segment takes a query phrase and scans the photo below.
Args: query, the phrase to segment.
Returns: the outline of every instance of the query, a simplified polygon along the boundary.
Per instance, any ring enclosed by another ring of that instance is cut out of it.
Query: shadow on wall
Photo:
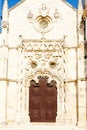
[[[87,39],[84,44],[84,59],[85,69],[84,67],[85,71],[85,75],[86,85],[86,123],[87,121]]]
[[[1,24],[2,20],[2,16],[0,16],[0,34],[2,31]]]

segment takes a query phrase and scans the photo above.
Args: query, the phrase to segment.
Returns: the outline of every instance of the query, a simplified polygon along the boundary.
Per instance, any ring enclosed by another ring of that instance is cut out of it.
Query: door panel
[[[39,83],[36,83],[33,79],[30,84],[29,95],[29,109],[30,121],[33,122],[54,122],[56,121],[57,105],[57,92],[56,85],[55,81],[50,81],[52,82],[48,84],[47,81],[47,77],[39,77]]]

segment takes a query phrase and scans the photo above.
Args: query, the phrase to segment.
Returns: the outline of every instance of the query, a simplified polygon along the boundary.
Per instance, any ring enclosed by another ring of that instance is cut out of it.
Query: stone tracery
[[[38,78],[37,77],[42,75],[44,76],[48,76],[49,78],[48,82],[52,81],[50,80],[55,80],[57,82],[58,102],[59,102],[58,107],[58,116],[60,113],[60,115],[66,111],[66,107],[65,103],[66,99],[64,84],[66,78],[65,57],[64,43],[64,39],[60,40],[54,41],[46,40],[45,39],[44,46],[44,52],[43,49],[43,44],[42,40],[38,41],[39,40],[22,40],[23,46],[22,54],[23,56],[23,66],[22,70],[23,74],[23,86],[25,86],[25,88],[29,88],[29,84],[32,79],[33,79],[37,82],[38,82]],[[29,100],[27,99],[28,97],[26,93],[25,95],[25,99],[24,103],[25,109],[28,109],[28,105],[26,100]],[[57,66],[55,67],[51,66],[54,64]],[[63,116],[62,118],[64,118]],[[58,118],[57,120],[59,120]]]

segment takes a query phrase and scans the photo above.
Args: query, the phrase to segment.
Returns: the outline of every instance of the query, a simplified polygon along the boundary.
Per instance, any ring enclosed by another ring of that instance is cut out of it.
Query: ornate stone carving
[[[49,9],[47,7],[45,3],[42,3],[42,8],[40,8],[39,13],[40,13],[42,17],[46,17],[49,13]]]
[[[60,75],[64,73],[65,73],[64,63],[65,65],[64,56],[64,52],[63,47],[60,43],[56,42],[45,42],[44,45],[44,53],[43,51],[43,47],[42,49],[43,45],[42,45],[43,43],[42,42],[38,43],[38,42],[33,43],[33,44],[32,46],[32,42],[28,43],[27,42],[24,46],[24,51],[26,51],[25,56],[24,55],[26,64],[25,68],[26,72],[29,72],[29,70],[31,74],[34,70],[34,69],[39,70],[43,70],[44,67],[45,70],[49,68],[51,72],[52,71],[54,74],[58,75],[56,74],[60,73]],[[38,65],[37,63],[38,60]]]
[[[66,99],[64,83],[66,79],[66,68],[65,52],[64,45],[65,39],[53,40],[44,40],[46,39],[38,40],[34,40],[30,39],[32,40],[22,40],[22,45],[23,45],[22,49],[19,49],[19,57],[22,52],[20,63],[21,64],[22,62],[22,66],[20,71],[19,74],[21,78],[22,82],[22,86],[23,86],[26,88],[24,89],[29,88],[31,79],[32,80],[36,80],[34,81],[38,82],[38,76],[45,76],[49,77],[48,82],[49,83],[51,82],[49,81],[55,80],[57,84],[58,96],[58,102],[59,100],[58,107],[58,116],[60,113],[60,115],[64,113],[66,110]],[[25,97],[24,101],[22,101],[26,109],[28,110],[28,105],[26,101],[28,96],[26,95],[26,91],[25,93]],[[20,91],[22,91],[21,88]],[[22,95],[22,92],[21,93]],[[21,98],[20,99],[21,101]]]
[[[83,12],[83,17],[85,21],[87,18],[87,7],[86,7]]]
[[[33,14],[31,10],[29,10],[27,17],[30,21],[31,22],[32,22],[33,16]]]
[[[3,29],[4,28],[8,28],[9,27],[9,23],[7,21],[3,21],[2,24]]]
[[[52,26],[52,21],[51,17],[47,16],[44,17],[40,15],[40,16],[37,17],[34,22],[34,27],[38,32],[45,33],[51,30]]]
[[[84,21],[83,17],[82,17],[79,27],[79,31],[82,35],[84,32]]]
[[[55,10],[53,16],[50,15],[49,9],[48,9],[46,4],[44,3],[42,3],[42,8],[40,8],[37,16],[33,17],[34,16],[32,11],[30,9],[27,15],[28,20],[29,18],[30,23],[32,23],[34,27],[38,32],[42,33],[46,33],[51,30],[53,21],[55,22],[55,19],[56,21],[59,17],[59,14],[57,8],[53,10]]]
[[[59,18],[59,14],[57,9],[55,9],[54,16],[55,19],[58,19]]]
[[[85,59],[87,59],[87,40],[84,44],[84,50],[85,52],[84,51],[85,55]]]

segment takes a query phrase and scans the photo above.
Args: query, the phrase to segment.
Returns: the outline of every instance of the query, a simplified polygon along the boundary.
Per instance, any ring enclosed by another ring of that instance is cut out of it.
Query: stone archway
[[[25,90],[26,92],[24,93],[26,93],[25,98],[26,99],[24,105],[25,103],[26,109],[26,113],[27,111],[29,119],[28,122],[30,122],[29,111],[29,93],[30,83],[32,80],[36,81],[37,84],[39,82],[38,77],[40,76],[44,77],[44,76],[49,77],[48,79],[48,83],[52,83],[50,82],[54,80],[55,82],[56,80],[57,94],[58,92],[57,97],[57,110],[56,123],[57,123],[61,120],[58,118],[62,117],[61,118],[64,116],[60,116],[64,114],[65,110],[65,106],[63,105],[65,105],[64,101],[65,101],[64,97],[65,99],[64,95],[65,97],[64,90],[64,84],[63,80],[60,75],[56,75],[58,76],[52,74],[52,73],[48,71],[44,72],[44,74],[42,75],[41,71],[36,71],[34,74],[33,76],[33,74],[26,77],[24,82]]]

